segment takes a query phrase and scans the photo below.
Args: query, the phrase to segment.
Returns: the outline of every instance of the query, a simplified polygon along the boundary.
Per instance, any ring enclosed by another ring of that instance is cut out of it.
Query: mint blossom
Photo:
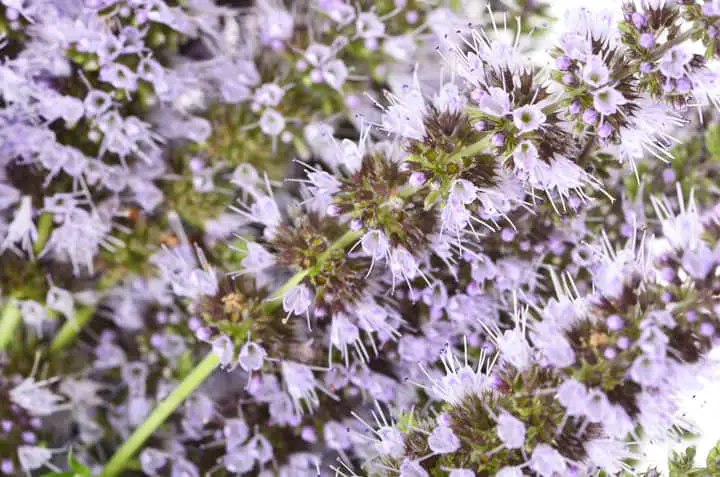
[[[45,382],[37,382],[32,378],[27,378],[10,390],[10,400],[14,403],[36,416],[48,416],[56,412],[65,408],[65,398],[50,391],[47,387],[49,383]]]
[[[530,461],[530,468],[543,477],[552,477],[554,474],[566,472],[567,466],[566,461],[558,451],[545,444],[540,444],[533,451]]]
[[[536,106],[527,105],[516,109],[513,112],[513,119],[515,125],[521,133],[532,131],[537,129],[542,126],[546,119],[546,115]]]
[[[685,68],[691,58],[690,54],[680,47],[674,47],[665,53],[661,59],[659,65],[659,70],[668,77],[677,79],[682,77],[685,73]]]
[[[30,197],[23,197],[14,219],[9,226],[0,248],[4,250],[14,244],[18,244],[21,250],[28,254],[33,254],[32,245],[37,239],[37,229],[32,216],[32,205]]]
[[[602,87],[608,82],[610,75],[608,68],[602,58],[596,55],[592,55],[586,62],[582,72],[583,80],[592,87]]]
[[[505,445],[510,449],[523,447],[526,429],[523,423],[508,413],[503,412],[499,417],[497,423],[498,435]]]
[[[451,429],[444,426],[438,426],[428,438],[428,445],[432,451],[442,454],[454,452],[460,447],[460,442]]]
[[[489,91],[481,96],[478,101],[478,107],[485,113],[491,116],[497,117],[501,117],[505,116],[511,112],[510,98],[507,92],[501,88],[493,87],[489,89]],[[523,120],[520,124],[532,124],[533,121],[542,121],[537,113],[533,114],[532,110],[527,113],[529,121]],[[516,121],[520,121],[521,118]]]
[[[622,93],[611,87],[604,87],[592,93],[594,97],[593,104],[594,108],[602,115],[610,115],[616,113],[619,106],[628,103]]]

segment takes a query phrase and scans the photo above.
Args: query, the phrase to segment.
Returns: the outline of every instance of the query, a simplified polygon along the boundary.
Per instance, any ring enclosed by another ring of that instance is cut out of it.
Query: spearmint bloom
[[[19,447],[17,452],[20,465],[23,471],[28,472],[40,469],[46,466],[51,460],[53,456],[51,451],[42,447],[29,445],[31,446],[23,446]]]
[[[504,89],[497,87],[490,87],[488,92],[481,95],[478,101],[478,106],[482,112],[495,117],[500,118],[508,115],[511,111],[510,96]],[[530,121],[523,121],[521,124],[526,123]]]
[[[588,84],[594,87],[601,87],[608,83],[610,76],[609,70],[602,58],[593,54],[586,62],[582,72],[583,80]]]
[[[567,463],[561,454],[556,450],[545,444],[541,444],[536,447],[532,454],[530,464],[530,468],[541,476],[544,477],[551,477],[556,474],[564,474],[567,470]]]
[[[306,285],[299,285],[292,288],[286,292],[282,298],[283,308],[289,315],[303,315],[308,313],[308,310],[312,302],[310,291]]]
[[[289,395],[296,410],[303,411],[302,402],[304,402],[309,410],[316,408],[319,404],[317,391],[316,390],[317,384],[311,368],[302,364],[288,361],[284,361],[281,365],[281,373]]]
[[[9,395],[12,402],[23,408],[33,415],[41,417],[51,415],[58,411],[66,408],[65,399],[47,389],[48,382],[37,382],[32,378],[27,378],[18,385],[11,389]]]
[[[291,37],[294,31],[295,23],[293,15],[285,9],[280,2],[272,1],[257,6],[255,14],[258,22],[260,37],[261,42],[274,48],[278,48],[282,46],[283,42],[288,41]]]
[[[416,140],[422,140],[426,132],[423,118],[426,113],[425,101],[420,90],[417,78],[416,76],[414,85],[403,85],[402,90],[395,95],[388,95],[390,103],[382,119],[382,126],[389,133]]]
[[[441,454],[451,453],[457,451],[461,445],[459,440],[452,430],[452,429],[446,426],[439,426],[432,432],[428,438],[428,445],[432,451]]]
[[[26,196],[20,200],[20,205],[13,220],[9,225],[7,232],[0,247],[2,251],[13,245],[18,244],[21,251],[32,256],[33,251],[32,246],[37,239],[38,233],[32,215],[32,201],[30,197]]]
[[[658,68],[667,77],[676,79],[682,77],[685,73],[685,68],[691,59],[691,55],[685,51],[682,47],[674,47],[665,53],[661,59]]]
[[[524,445],[526,429],[523,423],[508,413],[503,412],[499,417],[497,421],[497,431],[499,437],[508,448],[520,448]]]
[[[602,115],[610,115],[614,114],[618,111],[618,107],[627,103],[627,101],[622,93],[611,87],[603,87],[593,93],[594,97],[593,104],[594,108]]]
[[[540,108],[531,105],[527,105],[516,109],[513,112],[513,119],[515,125],[521,133],[523,133],[536,130],[543,125],[547,118]]]
[[[259,244],[251,242],[247,242],[247,250],[244,257],[241,262],[243,269],[241,272],[235,272],[238,273],[247,273],[256,274],[272,266],[275,261],[275,257]]]

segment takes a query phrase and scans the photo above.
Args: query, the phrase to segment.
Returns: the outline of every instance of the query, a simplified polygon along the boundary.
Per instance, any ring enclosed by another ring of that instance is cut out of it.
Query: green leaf
[[[693,470],[694,465],[693,464],[696,453],[696,449],[693,445],[686,449],[684,453],[680,453],[675,450],[669,461],[669,471],[670,477],[684,477],[690,474]]]
[[[716,159],[720,159],[720,123],[712,123],[708,128],[706,134],[706,142],[707,148],[712,157]]]
[[[61,471],[55,471],[43,474],[41,477],[93,477],[91,470],[86,466],[78,461],[73,455],[71,447],[68,451],[67,462],[71,470]]]
[[[706,459],[706,465],[708,471],[714,471],[714,475],[720,474],[720,440],[709,452]]]
[[[68,452],[68,466],[72,469],[72,473],[73,477],[93,477],[91,471],[88,467],[81,463],[73,456],[71,447]]]

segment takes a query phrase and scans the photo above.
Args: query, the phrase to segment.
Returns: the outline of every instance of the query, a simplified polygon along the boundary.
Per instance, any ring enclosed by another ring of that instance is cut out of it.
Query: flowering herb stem
[[[299,284],[307,276],[314,276],[321,268],[324,262],[330,255],[334,251],[345,247],[362,236],[362,231],[347,231],[347,232],[337,240],[330,245],[318,258],[317,263],[311,268],[300,270],[295,274],[283,285],[273,293],[269,300],[264,303],[263,310],[265,313],[269,313],[276,309],[281,303],[282,298],[288,290]]]
[[[129,460],[152,434],[185,399],[189,395],[211,374],[219,362],[219,358],[216,353],[211,352],[198,364],[175,390],[155,408],[148,418],[142,424],[117,451],[111,458],[99,477],[114,477],[124,468]],[[323,263],[330,255],[334,251],[345,247],[362,236],[362,231],[348,231],[319,256],[317,264],[312,268],[300,271],[274,293],[272,301],[265,302],[264,312],[273,311],[279,304],[281,298],[287,290],[301,282],[304,277],[313,275],[318,272]],[[73,338],[73,327],[64,333],[68,336],[57,343],[55,349],[60,349],[66,341]],[[86,322],[93,313],[89,313]],[[63,335],[62,329],[58,337]]]
[[[12,340],[16,329],[21,321],[21,314],[19,308],[12,298],[10,299],[5,306],[0,317],[0,350],[5,349]]]
[[[91,306],[79,308],[72,317],[66,321],[55,336],[49,347],[49,351],[52,353],[58,352],[69,344],[74,340],[81,330],[93,316],[95,308]]]
[[[214,371],[219,362],[219,356],[213,352],[209,352],[195,367],[187,376],[152,412],[148,417],[132,434],[119,449],[115,452],[98,477],[113,477],[119,474],[126,466],[130,460],[145,442],[204,380]]]

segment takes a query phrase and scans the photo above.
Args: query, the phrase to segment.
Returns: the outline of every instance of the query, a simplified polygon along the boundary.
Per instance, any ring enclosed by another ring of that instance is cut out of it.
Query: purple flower
[[[530,460],[530,468],[542,477],[552,477],[555,475],[564,475],[567,469],[567,465],[564,457],[555,449],[544,443],[536,445]]]
[[[715,328],[713,324],[708,322],[704,322],[700,325],[699,329],[699,333],[703,336],[707,337],[711,337],[713,336],[715,332]]]
[[[525,105],[518,108],[513,112],[513,120],[515,125],[521,133],[528,132],[535,130],[542,126],[546,120],[546,116],[539,107],[532,105]]]
[[[488,128],[487,127],[488,125],[486,121],[480,120],[478,121],[476,121],[473,126],[478,131],[483,131]]]
[[[583,121],[587,124],[594,124],[597,120],[598,116],[597,111],[591,108],[588,108],[583,111],[582,117]]]
[[[619,337],[616,343],[619,349],[624,350],[629,348],[631,343],[629,338],[625,336],[620,336],[622,337]]]
[[[655,45],[655,38],[653,34],[651,33],[642,33],[639,39],[639,43],[643,48],[648,49],[653,48]]]
[[[492,137],[491,139],[492,145],[497,147],[501,147],[504,145],[505,141],[505,135],[502,133],[495,133]]]
[[[607,325],[609,330],[612,331],[617,331],[623,328],[624,327],[624,323],[622,319],[619,315],[613,314],[614,315],[610,315],[607,319]]]
[[[678,79],[676,82],[675,88],[678,93],[685,94],[689,93],[692,89],[693,85],[689,78],[686,75],[685,77]]]
[[[675,79],[679,79],[685,75],[685,67],[691,59],[693,57],[680,46],[675,46],[664,54],[659,65],[659,70],[667,77]]]
[[[4,458],[0,464],[0,472],[5,473],[3,474],[9,475],[13,474],[14,470],[14,465],[12,460],[8,458]]]
[[[518,449],[524,446],[526,429],[522,421],[511,415],[506,412],[502,412],[499,416],[497,422],[497,433],[499,438],[508,449]]]
[[[574,115],[579,113],[581,110],[581,102],[577,99],[572,101],[568,108],[569,113]]]
[[[598,133],[599,137],[603,138],[607,138],[608,137],[612,134],[613,130],[613,128],[611,124],[607,122],[603,122],[598,129]]]
[[[631,19],[636,28],[641,29],[647,24],[647,18],[644,14],[637,12],[633,12],[631,16]]]
[[[433,431],[428,438],[428,445],[433,452],[441,454],[448,454],[457,451],[460,447],[460,441],[456,436],[450,427],[444,426],[438,426]]]
[[[559,57],[556,60],[556,65],[558,69],[562,71],[566,71],[572,64],[572,60],[567,56],[564,55]]]

